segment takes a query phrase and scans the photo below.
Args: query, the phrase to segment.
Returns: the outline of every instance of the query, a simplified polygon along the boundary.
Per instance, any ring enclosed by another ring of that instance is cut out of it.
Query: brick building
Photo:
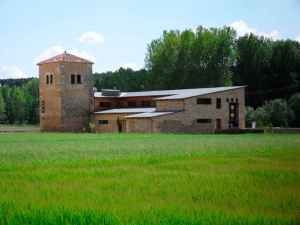
[[[54,131],[82,131],[87,128],[89,121],[94,121],[96,132],[213,132],[216,130],[232,128],[244,128],[245,124],[245,86],[171,90],[132,92],[123,92],[116,90],[104,90],[100,92],[93,91],[92,80],[92,62],[67,53],[62,54],[39,63],[40,90],[41,114],[40,112],[41,130]]]

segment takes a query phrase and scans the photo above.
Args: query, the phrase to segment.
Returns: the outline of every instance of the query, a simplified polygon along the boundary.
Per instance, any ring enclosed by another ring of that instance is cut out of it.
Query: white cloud
[[[254,28],[249,26],[245,21],[241,20],[237,21],[236,21],[230,24],[229,26],[235,29],[237,33],[238,36],[241,36],[252,33],[259,36],[263,36],[267,38],[270,38],[274,40],[278,40],[280,37],[280,35],[278,31],[276,30],[274,30],[270,32],[262,32],[258,31]]]
[[[82,43],[98,44],[102,44],[104,41],[104,37],[100,34],[96,32],[86,32],[80,35],[82,36],[79,37],[79,41]]]
[[[40,55],[35,58],[34,62],[35,64],[39,62],[52,57],[59,54],[63,53],[66,49],[67,48],[61,47],[63,46],[55,45],[57,46],[52,46],[44,50]],[[83,51],[76,49],[67,49],[67,51],[67,52],[75,55],[82,58],[95,62],[96,60],[96,58],[85,51]]]
[[[1,66],[0,67],[0,79],[18,78],[22,78],[29,77],[24,74],[24,73],[18,66],[14,65],[3,65]]]
[[[300,34],[296,39],[296,41],[300,42]]]

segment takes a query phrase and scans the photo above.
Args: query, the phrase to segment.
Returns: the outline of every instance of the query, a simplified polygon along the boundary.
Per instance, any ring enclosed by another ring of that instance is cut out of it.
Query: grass
[[[0,135],[0,224],[52,224],[205,224],[300,224],[300,135],[280,135],[262,134],[240,135],[194,135],[150,134],[101,134],[9,133]]]

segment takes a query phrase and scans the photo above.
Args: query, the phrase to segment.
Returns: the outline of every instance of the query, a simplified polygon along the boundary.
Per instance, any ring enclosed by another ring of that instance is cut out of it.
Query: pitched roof
[[[136,97],[140,97],[151,96],[153,97],[158,96],[157,100],[183,99],[196,96],[205,95],[213,93],[227,91],[246,87],[244,86],[232,86],[230,87],[226,87],[206,88],[189,89],[169,90],[148,91],[134,92],[122,92],[117,98]],[[95,92],[94,95],[96,97],[109,97],[107,96],[102,95],[102,92]]]
[[[143,113],[154,112],[155,110],[155,108],[120,108],[116,109],[113,109],[107,110],[96,112],[94,113],[97,114],[109,114],[126,113]]]
[[[92,64],[94,63],[90,61],[79,57],[72,54],[68,53],[65,51],[64,53],[57,55],[48,59],[42,61],[36,64],[38,65],[47,64],[47,63],[62,62],[70,62],[83,63],[87,63]]]
[[[124,118],[149,118],[161,116],[166,115],[173,114],[177,112],[144,112],[146,113],[141,113],[127,116]]]

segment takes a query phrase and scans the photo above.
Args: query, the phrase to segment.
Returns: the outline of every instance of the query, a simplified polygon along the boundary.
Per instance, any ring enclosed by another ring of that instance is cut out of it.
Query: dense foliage
[[[196,31],[186,30],[182,32],[176,31],[165,31],[162,37],[153,41],[149,44],[146,56],[146,70],[134,71],[127,69],[120,69],[119,71],[97,74],[96,79],[96,87],[100,88],[115,88],[128,91],[156,89],[168,89],[202,87],[236,85],[247,85],[247,104],[256,107],[261,106],[265,101],[277,98],[288,98],[295,93],[300,92],[300,43],[292,40],[286,40],[274,41],[263,37],[259,37],[252,34],[244,36],[239,38],[235,38],[235,32],[229,28],[215,29],[207,29],[200,26]]]
[[[283,99],[276,99],[265,103],[263,106],[256,108],[256,110],[251,107],[246,107],[246,123],[247,127],[251,127],[253,122],[255,121],[257,127],[290,127],[288,126],[295,127],[299,127],[300,106],[300,94],[296,94],[287,101]]]
[[[145,61],[145,69],[137,71],[121,68],[115,72],[98,73],[94,74],[95,85],[98,90],[105,88],[119,89],[123,91],[136,91],[160,89],[176,89],[236,85],[247,85],[246,104],[256,109],[264,104],[278,98],[287,100],[293,95],[300,92],[300,43],[292,40],[282,40],[276,41],[262,37],[256,36],[252,34],[237,38],[234,30],[228,27],[220,28],[209,28],[199,27],[195,30],[173,31],[165,31],[161,37],[151,42],[148,46]],[[34,123],[38,121],[37,107],[38,108],[37,80],[27,79],[11,80],[0,80],[2,86],[0,97],[0,120],[11,123],[20,122]],[[299,97],[295,97],[289,101],[290,108],[295,114],[293,119],[287,118],[291,126],[300,126],[299,111]],[[272,125],[278,124],[286,126],[286,122],[272,122]],[[257,113],[262,117],[264,109],[258,109]]]
[[[31,80],[26,80],[26,82],[18,86],[12,85],[14,86],[5,85],[0,87],[0,123],[8,123],[12,124],[17,123],[23,124],[22,123],[36,124],[39,120],[39,90],[38,79],[29,79]]]

